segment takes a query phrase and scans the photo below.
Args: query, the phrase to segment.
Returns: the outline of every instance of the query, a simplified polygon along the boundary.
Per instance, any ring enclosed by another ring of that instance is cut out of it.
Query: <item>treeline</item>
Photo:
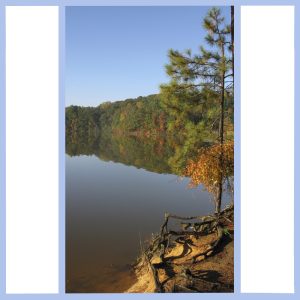
[[[186,110],[181,108],[181,112],[177,116],[175,104],[171,109],[165,104],[164,97],[158,94],[121,101],[103,103],[96,107],[89,107],[71,106],[66,108],[66,132],[67,138],[76,139],[79,137],[93,138],[101,135],[107,136],[112,134],[117,135],[127,135],[141,137],[156,137],[166,135],[177,136],[181,140],[193,137],[211,140],[217,129],[207,125],[209,122],[209,116],[213,114],[214,107],[207,107],[205,113],[200,114],[199,109],[200,105],[195,100],[193,105],[187,101],[186,106],[188,106]],[[232,127],[233,121],[233,103],[229,103],[231,114],[228,125]]]
[[[66,108],[66,131],[67,135],[83,135],[87,136],[91,135],[108,134],[124,134],[142,136],[158,135],[165,131],[167,122],[168,115],[162,108],[159,95],[150,95],[146,97],[139,97],[135,99],[128,99],[123,101],[109,102],[103,103],[96,107],[87,107],[71,106]]]

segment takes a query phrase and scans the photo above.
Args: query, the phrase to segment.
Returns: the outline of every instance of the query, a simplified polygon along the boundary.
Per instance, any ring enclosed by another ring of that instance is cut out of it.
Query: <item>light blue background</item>
[[[300,191],[300,143],[299,139],[300,129],[300,113],[299,58],[300,44],[299,40],[300,18],[300,7],[297,0],[252,0],[222,1],[218,0],[206,1],[176,0],[121,1],[111,0],[102,1],[92,0],[14,0],[0,0],[0,152],[0,181],[1,185],[0,192],[1,201],[0,213],[1,231],[0,242],[1,246],[0,251],[0,297],[4,299],[15,299],[19,298],[26,299],[63,299],[70,298],[85,299],[89,298],[98,299],[113,299],[117,298],[128,299],[136,298],[140,299],[153,298],[187,298],[199,299],[203,298],[218,299],[240,298],[251,299],[265,298],[276,299],[299,298],[300,282],[299,272],[300,268],[299,258],[300,248],[299,236],[300,220],[300,205],[299,201]],[[65,175],[64,147],[65,143],[64,132],[65,84],[65,57],[64,53],[65,45],[65,6],[70,5],[87,6],[98,5],[202,5],[210,6],[230,5],[234,2],[235,8],[235,68],[236,72],[235,81],[235,225],[235,294],[229,294],[130,294],[64,294],[65,276],[64,260],[65,250]],[[295,294],[240,294],[240,287],[240,163],[240,45],[240,5],[295,5],[296,22],[295,27],[295,53],[299,53],[295,60],[296,65],[295,70]],[[60,187],[59,212],[60,232],[59,241],[60,245],[59,294],[44,295],[5,295],[5,288],[5,164],[5,41],[5,5],[60,5],[60,87],[59,120],[60,124],[59,143],[59,177]]]

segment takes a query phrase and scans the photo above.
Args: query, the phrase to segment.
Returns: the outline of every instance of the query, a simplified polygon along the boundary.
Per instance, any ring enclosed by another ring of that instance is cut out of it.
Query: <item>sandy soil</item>
[[[234,286],[234,236],[233,223],[228,228],[228,233],[226,237],[215,253],[208,257],[199,256],[193,264],[191,258],[198,253],[202,253],[216,237],[214,233],[197,239],[193,237],[189,237],[189,246],[180,243],[176,243],[169,251],[166,256],[171,262],[171,264],[166,264],[162,263],[159,257],[152,258],[152,262],[159,268],[159,280],[164,283],[165,292],[233,292]],[[135,267],[135,273],[138,280],[128,289],[124,292],[131,293],[151,293],[155,291],[155,286],[153,278],[147,264],[141,259]]]

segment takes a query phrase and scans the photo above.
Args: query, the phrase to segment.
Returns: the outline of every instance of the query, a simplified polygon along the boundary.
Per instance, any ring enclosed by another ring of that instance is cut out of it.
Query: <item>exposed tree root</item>
[[[178,257],[183,257],[192,253],[192,248],[193,244],[191,237],[198,239],[207,235],[215,234],[216,238],[205,247],[205,250],[192,256],[189,263],[190,267],[197,262],[197,258],[202,256],[202,260],[215,254],[218,250],[225,236],[228,232],[226,226],[233,222],[234,215],[233,212],[233,205],[230,205],[217,214],[205,216],[183,217],[166,213],[164,222],[161,227],[160,233],[152,237],[147,248],[143,252],[142,256],[147,264],[153,279],[155,287],[155,292],[165,292],[170,291],[166,286],[167,283],[172,276],[174,267],[179,265],[174,262],[175,257],[165,256],[174,243],[182,244],[183,248],[183,253]],[[204,279],[193,277],[189,267],[185,266],[180,275],[186,278],[187,282],[184,286],[178,284],[174,284],[171,291],[175,292],[200,292],[195,289],[195,282],[204,281],[206,285],[211,285],[212,290],[222,283],[212,283],[208,282]],[[191,222],[182,222],[181,225],[183,229],[182,231],[168,230],[169,219],[186,220]],[[164,270],[165,273],[170,275],[167,279],[161,282],[159,278],[159,270]],[[161,263],[157,263],[157,258],[160,258]]]

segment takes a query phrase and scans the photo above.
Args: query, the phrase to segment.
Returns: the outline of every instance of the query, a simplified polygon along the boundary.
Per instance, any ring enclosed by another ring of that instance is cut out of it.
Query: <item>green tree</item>
[[[161,90],[164,104],[171,110],[174,117],[174,123],[177,127],[184,118],[189,122],[193,122],[198,125],[205,123],[206,128],[217,131],[217,141],[221,146],[221,150],[224,142],[224,125],[226,117],[230,120],[228,112],[230,104],[233,104],[233,37],[231,34],[232,28],[231,24],[227,25],[220,9],[213,7],[208,13],[203,22],[203,26],[207,33],[205,38],[208,48],[200,46],[200,54],[192,54],[192,50],[187,50],[182,53],[175,50],[170,50],[168,55],[170,62],[166,67],[166,72],[172,78],[169,84],[161,86]],[[219,168],[218,184],[218,188],[215,194],[216,206],[216,214],[220,211],[223,188],[222,189],[223,175],[223,168]],[[220,150],[219,161],[219,165],[223,165],[223,154]]]

